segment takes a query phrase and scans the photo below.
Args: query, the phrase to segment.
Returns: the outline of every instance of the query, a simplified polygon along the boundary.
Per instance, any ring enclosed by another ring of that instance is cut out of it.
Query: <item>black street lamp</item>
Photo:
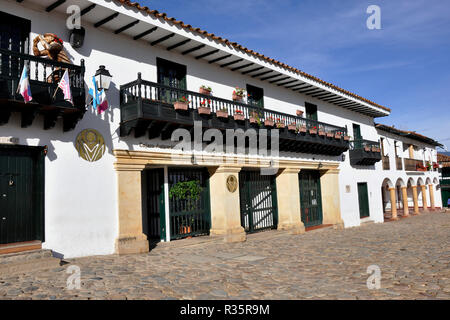
[[[96,70],[95,78],[96,84],[99,91],[104,90],[102,89],[107,90],[109,89],[112,77],[109,72],[105,67],[104,65],[101,65],[97,71]]]

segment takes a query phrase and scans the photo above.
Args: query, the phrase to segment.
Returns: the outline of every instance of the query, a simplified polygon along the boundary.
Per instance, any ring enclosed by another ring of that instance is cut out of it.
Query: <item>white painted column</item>
[[[170,242],[170,231],[171,233],[170,226],[170,205],[169,200],[170,202],[169,195],[169,191],[168,170],[168,166],[164,166],[164,189],[165,215],[165,219],[166,233],[165,240],[166,242]]]

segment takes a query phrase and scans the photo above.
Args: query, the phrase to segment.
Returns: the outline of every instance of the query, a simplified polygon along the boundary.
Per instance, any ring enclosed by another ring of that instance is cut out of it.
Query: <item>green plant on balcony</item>
[[[261,126],[262,124],[261,118],[262,116],[259,112],[255,111],[251,111],[249,119],[250,123],[255,123],[259,125],[257,126]]]
[[[235,89],[232,94],[233,101],[238,101],[238,102],[242,101],[243,98],[245,94],[245,89],[237,87],[235,87]]]
[[[212,91],[212,88],[208,86],[202,85],[199,90],[199,93],[205,95],[210,95]]]
[[[190,102],[185,96],[182,96],[178,98],[176,102],[174,102],[174,108],[177,110],[188,110],[188,106]]]
[[[285,128],[285,124],[284,120],[283,120],[279,118],[277,118],[276,121],[275,126],[276,124],[276,128],[281,129]]]
[[[200,102],[200,106],[198,108],[198,113],[201,114],[205,114],[209,115],[211,112],[210,103],[211,105],[211,100],[209,99],[205,99]]]
[[[432,171],[432,167],[431,163],[427,161],[426,163],[426,167],[427,171]]]

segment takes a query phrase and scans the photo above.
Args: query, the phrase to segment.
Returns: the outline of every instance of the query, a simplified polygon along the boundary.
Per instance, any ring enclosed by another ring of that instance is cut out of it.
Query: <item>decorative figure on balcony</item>
[[[46,33],[43,35],[39,35],[34,39],[33,44],[33,52],[35,56],[42,56],[46,57],[51,60],[58,62],[71,64],[72,63],[68,57],[64,49],[63,41],[56,35],[52,33]],[[59,81],[65,69],[58,67],[52,72],[52,74],[47,77],[47,82],[52,83],[60,82]],[[40,43],[44,50],[40,50],[38,46]]]

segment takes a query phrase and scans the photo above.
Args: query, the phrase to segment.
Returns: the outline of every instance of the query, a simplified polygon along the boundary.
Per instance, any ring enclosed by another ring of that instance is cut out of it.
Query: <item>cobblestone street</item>
[[[431,213],[382,224],[371,224],[361,227],[342,230],[321,229],[301,235],[295,235],[274,231],[250,235],[245,243],[226,243],[214,241],[204,241],[200,238],[185,240],[159,245],[148,254],[124,256],[102,256],[66,260],[70,263],[56,269],[0,278],[0,299],[450,299],[450,214]],[[76,265],[81,268],[81,290],[66,290],[67,266]],[[368,290],[366,282],[369,275],[366,271],[369,265],[378,265],[381,269],[381,288],[377,290]]]

